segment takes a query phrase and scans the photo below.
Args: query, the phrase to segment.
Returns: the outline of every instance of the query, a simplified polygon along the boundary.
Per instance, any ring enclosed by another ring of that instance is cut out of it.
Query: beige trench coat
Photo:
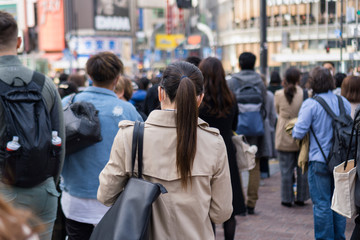
[[[181,183],[176,168],[176,142],[175,111],[154,110],[149,116],[145,125],[143,155],[143,174],[144,179],[154,182],[160,183],[167,189],[168,193],[160,195],[153,205],[152,220],[150,224],[150,231],[151,239],[157,240],[198,239],[215,239],[210,220],[216,223],[221,223],[230,218],[232,211],[232,193],[226,148],[224,142],[217,129],[211,128],[199,118],[197,136],[197,150],[192,170],[192,185],[185,190],[181,187]],[[119,130],[113,144],[109,161],[99,176],[100,184],[97,196],[99,201],[107,205],[112,205],[124,187],[127,180],[131,174],[131,150],[133,127],[133,122],[123,120],[119,125]]]
[[[291,152],[299,151],[299,147],[294,140],[290,135],[286,133],[285,128],[290,120],[297,117],[301,106],[303,101],[303,90],[300,86],[296,86],[296,92],[293,98],[291,105],[287,101],[284,93],[284,89],[277,90],[275,93],[274,101],[276,112],[278,115],[278,119],[276,127],[275,138],[275,149],[280,151]]]

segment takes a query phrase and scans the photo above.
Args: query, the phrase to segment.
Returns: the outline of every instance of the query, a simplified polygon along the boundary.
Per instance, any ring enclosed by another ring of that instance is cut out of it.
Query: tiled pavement
[[[235,240],[309,240],[314,239],[312,208],[311,200],[307,201],[304,207],[295,206],[291,208],[284,207],[280,204],[281,200],[280,195],[280,173],[278,169],[278,165],[276,161],[271,161],[270,169],[271,177],[263,181],[263,185],[259,189],[259,198],[255,210],[255,215],[240,216],[236,216],[237,223]],[[346,235],[346,239],[350,239],[351,234],[354,227],[353,220],[347,219]],[[216,234],[216,240],[224,240],[222,225],[217,225]],[[244,188],[244,192],[246,192],[246,181],[243,181]],[[245,173],[244,180],[248,176]]]

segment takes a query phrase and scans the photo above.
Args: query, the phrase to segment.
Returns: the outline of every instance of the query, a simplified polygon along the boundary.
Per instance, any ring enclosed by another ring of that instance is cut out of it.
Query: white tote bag
[[[236,159],[239,171],[247,171],[253,169],[255,166],[255,155],[257,151],[257,146],[248,144],[244,135],[234,135],[236,136],[232,136],[232,140],[235,146],[236,150]]]
[[[342,163],[335,167],[333,171],[335,188],[332,198],[331,209],[339,214],[348,218],[351,218],[357,214],[355,203],[355,191],[356,169],[355,162],[352,158],[352,160],[348,160]],[[345,164],[346,168],[344,170]]]

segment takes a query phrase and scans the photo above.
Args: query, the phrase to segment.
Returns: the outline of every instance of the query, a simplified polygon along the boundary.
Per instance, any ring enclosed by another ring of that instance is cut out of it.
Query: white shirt
[[[97,225],[110,207],[105,206],[96,199],[87,199],[75,197],[71,195],[65,191],[62,192],[61,203],[63,212],[66,218],[83,223],[92,224]]]

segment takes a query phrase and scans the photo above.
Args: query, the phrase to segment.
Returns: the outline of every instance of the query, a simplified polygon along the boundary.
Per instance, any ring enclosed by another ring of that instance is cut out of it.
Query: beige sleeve
[[[116,136],[112,147],[109,161],[105,167],[99,175],[99,179],[100,183],[97,194],[97,199],[105,205],[110,206],[115,202],[120,193],[124,188],[129,177],[129,174],[126,173],[125,154],[123,129],[120,128]],[[127,139],[130,141],[133,139]]]
[[[219,224],[224,222],[229,219],[233,211],[232,202],[232,187],[230,178],[230,174],[228,162],[227,152],[225,144],[221,136],[219,136],[218,166],[216,171],[211,181],[211,197],[210,210],[209,214],[211,219],[213,223]]]

